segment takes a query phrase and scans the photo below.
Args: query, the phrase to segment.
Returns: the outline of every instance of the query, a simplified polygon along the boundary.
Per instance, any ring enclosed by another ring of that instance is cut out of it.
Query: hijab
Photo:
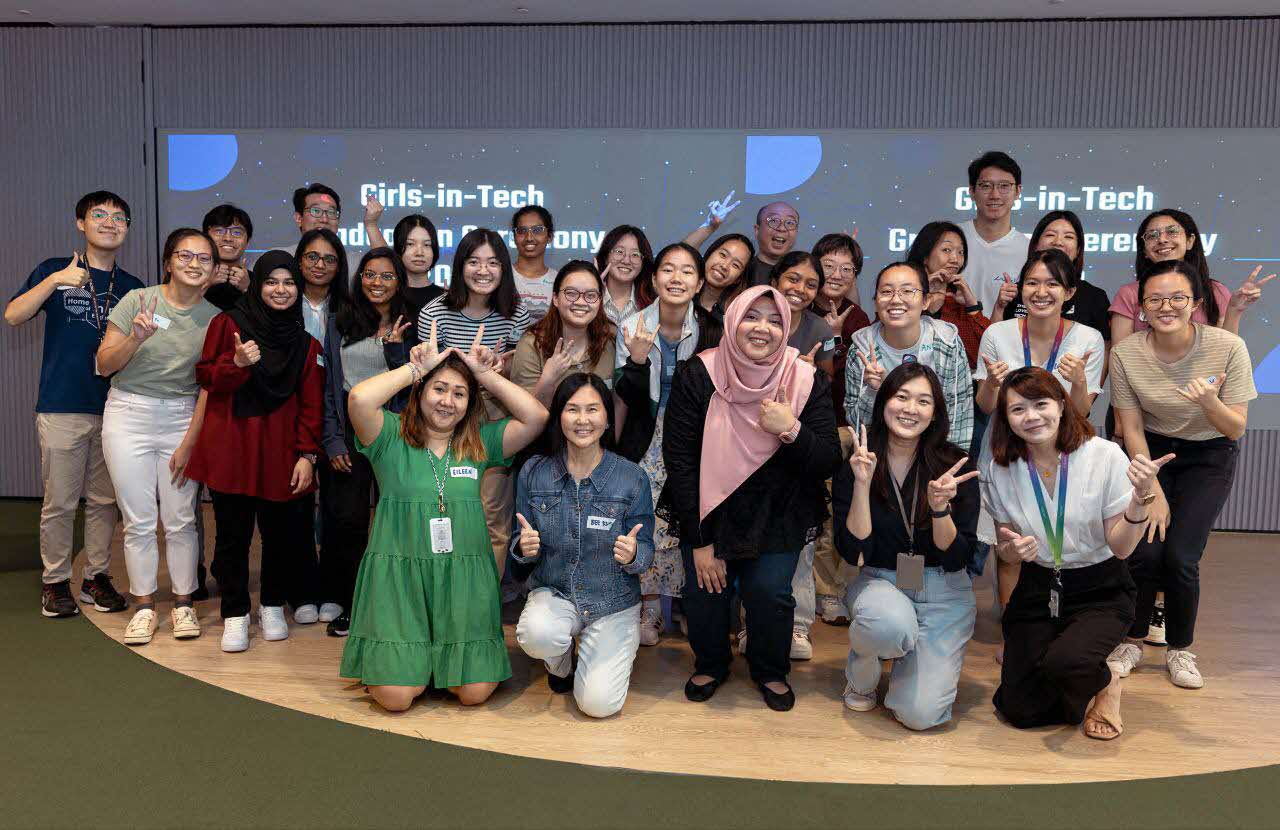
[[[806,404],[814,383],[814,365],[801,360],[798,349],[785,344],[790,335],[791,309],[782,294],[771,286],[755,286],[740,292],[725,312],[724,335],[718,347],[699,353],[715,388],[705,417],[699,479],[699,519],[703,519],[773,455],[782,441],[759,426],[760,407],[763,400],[778,400],[782,391],[797,418]],[[735,333],[753,303],[763,295],[773,300],[783,321],[782,343],[776,351],[761,362],[753,361],[740,350]]]
[[[252,271],[249,289],[227,313],[239,328],[242,342],[254,341],[259,348],[261,359],[250,367],[250,379],[235,392],[233,400],[233,416],[241,418],[269,415],[293,395],[302,375],[313,338],[305,329],[301,306],[304,283],[300,269],[294,256],[282,251],[268,251],[257,260]],[[272,309],[262,298],[263,285],[270,274],[277,269],[287,269],[298,287],[297,300],[286,310]]]

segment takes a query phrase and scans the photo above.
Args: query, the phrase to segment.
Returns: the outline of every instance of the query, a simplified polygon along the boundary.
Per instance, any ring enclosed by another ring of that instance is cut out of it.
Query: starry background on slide
[[[445,234],[435,278],[447,282],[453,246],[469,225],[508,230],[512,208],[484,207],[482,185],[526,193],[532,186],[555,216],[557,239],[547,258],[553,267],[571,258],[589,258],[602,232],[623,222],[643,227],[655,250],[704,222],[708,202],[734,191],[742,203],[720,229],[752,235],[755,211],[774,198],[791,201],[802,214],[797,247],[810,247],[823,233],[857,228],[869,276],[905,253],[910,234],[934,218],[962,221],[973,215],[963,195],[967,163],[988,148],[1010,152],[1023,168],[1023,199],[1015,206],[1014,227],[1029,233],[1042,213],[1059,206],[1077,211],[1096,250],[1086,250],[1086,278],[1112,293],[1134,278],[1133,232],[1148,210],[1142,201],[1132,210],[1088,208],[1086,188],[1132,193],[1143,187],[1155,207],[1179,207],[1194,216],[1205,239],[1217,234],[1209,260],[1213,275],[1234,290],[1259,263],[1264,275],[1280,269],[1280,221],[1274,208],[1280,133],[1258,130],[1042,131],[825,131],[800,135],[725,131],[550,130],[509,131],[303,130],[169,131],[160,133],[159,230],[198,222],[209,207],[227,200],[247,209],[255,222],[254,250],[293,245],[297,236],[290,199],[294,188],[316,180],[337,189],[344,203],[339,233],[357,255],[364,248],[361,185],[418,188],[431,195],[420,207],[388,206],[380,224],[388,238],[397,219],[414,212],[426,213]],[[1280,314],[1280,278],[1267,285],[1242,326],[1263,397],[1251,413],[1251,427],[1280,428],[1280,354],[1273,326]],[[461,191],[461,207],[438,205],[437,185]],[[860,280],[864,307],[870,307],[871,279]]]

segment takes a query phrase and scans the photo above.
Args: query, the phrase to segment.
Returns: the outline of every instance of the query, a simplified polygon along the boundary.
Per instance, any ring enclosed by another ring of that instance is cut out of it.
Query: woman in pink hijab
[[[729,647],[730,595],[736,588],[746,613],[747,657],[751,675],[769,708],[783,712],[794,706],[794,694],[787,682],[795,605],[790,582],[811,528],[820,526],[827,516],[824,482],[840,464],[841,454],[828,378],[787,344],[791,310],[780,291],[761,285],[739,293],[725,313],[725,334],[719,346],[701,353],[677,371],[667,406],[663,454],[668,474],[662,501],[678,523],[686,578],[683,601],[696,668],[684,691],[690,701],[707,701],[728,677],[732,654]]]

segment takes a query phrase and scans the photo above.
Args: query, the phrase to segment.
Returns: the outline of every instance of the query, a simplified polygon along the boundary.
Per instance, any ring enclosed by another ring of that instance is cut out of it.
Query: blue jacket
[[[639,466],[606,449],[597,467],[578,484],[558,456],[536,456],[523,466],[517,480],[515,507],[540,534],[541,548],[537,557],[528,560],[519,555],[520,524],[514,523],[509,554],[519,570],[531,570],[529,588],[545,587],[575,604],[579,613],[589,622],[632,607],[641,601],[639,575],[652,566],[654,555],[654,511],[649,480]],[[629,532],[636,525],[641,525],[635,559],[626,566],[619,565],[612,555],[616,538]]]

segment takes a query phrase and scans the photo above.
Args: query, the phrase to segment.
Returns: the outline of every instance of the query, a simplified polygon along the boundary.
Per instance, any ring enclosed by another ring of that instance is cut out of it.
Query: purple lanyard
[[[1044,367],[1047,371],[1052,372],[1056,363],[1058,353],[1063,339],[1065,327],[1065,319],[1060,318],[1059,328],[1056,334],[1048,360]],[[1031,356],[1029,334],[1026,318],[1020,318],[1020,325],[1024,357],[1024,365],[1030,367],[1034,365]]]

